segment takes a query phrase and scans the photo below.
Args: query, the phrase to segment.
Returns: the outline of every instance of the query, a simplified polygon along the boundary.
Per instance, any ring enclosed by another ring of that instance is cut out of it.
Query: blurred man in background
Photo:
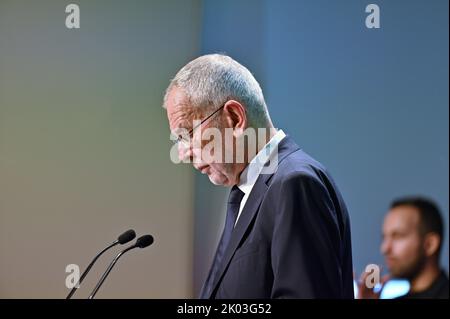
[[[381,247],[381,251],[385,258],[385,263],[389,270],[389,274],[381,279],[380,284],[384,285],[390,278],[399,278],[408,280],[410,284],[410,291],[400,298],[449,298],[449,281],[446,274],[439,265],[439,260],[443,238],[443,224],[441,215],[437,206],[431,200],[420,197],[409,197],[396,200],[392,203],[389,211],[385,217],[383,227],[383,241]],[[380,297],[382,289],[376,292],[365,285],[368,273],[363,273],[358,288],[358,299],[376,299]]]

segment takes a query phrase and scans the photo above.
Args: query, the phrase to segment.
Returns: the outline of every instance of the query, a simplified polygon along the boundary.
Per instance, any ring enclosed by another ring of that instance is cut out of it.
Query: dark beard
[[[401,270],[400,270],[398,274],[393,274],[395,277],[400,278],[406,279],[409,281],[413,280],[415,278],[420,274],[423,269],[425,265],[426,259],[425,253],[421,251],[420,254],[415,261],[415,262]]]

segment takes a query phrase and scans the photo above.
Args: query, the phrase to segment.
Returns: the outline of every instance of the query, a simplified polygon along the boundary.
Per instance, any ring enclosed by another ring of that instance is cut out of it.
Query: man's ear
[[[437,253],[437,251],[439,248],[440,243],[441,239],[439,235],[436,233],[433,232],[426,234],[424,240],[424,245],[425,253],[427,256],[431,256]]]
[[[243,105],[237,101],[233,100],[230,100],[225,103],[223,113],[224,111],[225,119],[228,128],[233,128],[234,132],[239,135],[247,128],[247,116],[246,111]]]

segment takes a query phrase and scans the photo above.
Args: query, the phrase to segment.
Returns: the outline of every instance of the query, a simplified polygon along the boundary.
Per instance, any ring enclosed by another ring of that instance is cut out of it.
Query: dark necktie
[[[239,210],[241,201],[245,194],[236,185],[232,187],[229,196],[227,206],[227,212],[225,224],[221,239],[218,246],[214,259],[209,275],[204,285],[201,293],[200,298],[207,298],[205,297],[211,293],[209,292],[213,289],[212,285],[214,284],[215,278],[219,269],[221,265],[224,254],[229,243],[234,226]]]

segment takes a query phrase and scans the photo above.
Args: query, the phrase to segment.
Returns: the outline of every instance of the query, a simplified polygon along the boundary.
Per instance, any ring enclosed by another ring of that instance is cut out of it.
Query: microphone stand
[[[135,245],[132,245],[119,253],[113,260],[110,264],[105,272],[102,276],[100,280],[92,292],[88,299],[93,299],[107,277],[118,260],[121,256],[130,250],[139,247]]]
[[[79,287],[81,283],[84,279],[98,258],[105,252],[111,248],[119,244],[119,240],[117,240],[115,241],[104,249],[94,257],[94,258],[83,273],[80,278],[76,285],[73,287],[66,298],[66,299],[70,299]]]

